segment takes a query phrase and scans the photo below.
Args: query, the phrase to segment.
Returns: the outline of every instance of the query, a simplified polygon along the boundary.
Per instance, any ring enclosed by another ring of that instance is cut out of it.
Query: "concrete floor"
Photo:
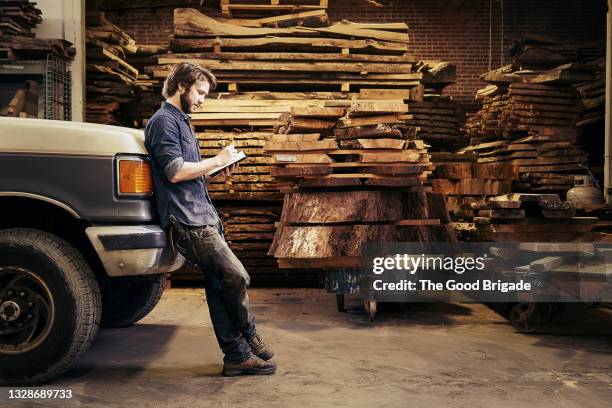
[[[358,299],[353,299],[354,311],[344,314],[335,311],[335,297],[320,289],[250,289],[252,307],[257,316],[259,332],[275,347],[279,369],[275,376],[226,379],[220,376],[222,357],[215,340],[202,289],[170,289],[153,313],[134,327],[101,331],[92,348],[69,373],[45,388],[71,389],[76,397],[71,401],[24,402],[22,406],[153,407],[387,407],[606,407],[612,399],[612,311],[573,305],[540,335],[518,335],[504,319],[481,304],[413,304],[403,311],[387,305],[380,310],[375,323],[370,324],[358,308]],[[6,406],[6,391],[0,388],[2,407]]]

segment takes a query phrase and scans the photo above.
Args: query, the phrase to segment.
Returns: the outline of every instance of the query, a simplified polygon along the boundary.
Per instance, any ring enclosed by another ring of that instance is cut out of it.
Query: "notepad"
[[[227,164],[223,166],[217,167],[211,170],[207,173],[206,172],[206,176],[213,177],[217,176],[222,170],[244,160],[248,157],[244,152],[245,151],[241,151],[237,152],[236,156],[232,161]]]

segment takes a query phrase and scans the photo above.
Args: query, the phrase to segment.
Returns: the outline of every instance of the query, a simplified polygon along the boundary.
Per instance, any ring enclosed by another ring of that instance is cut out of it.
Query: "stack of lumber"
[[[437,194],[422,192],[408,192],[385,190],[359,190],[357,191],[302,191],[289,193],[285,197],[281,219],[276,231],[273,243],[269,253],[277,258],[281,268],[305,268],[309,269],[330,268],[359,268],[361,264],[362,248],[367,242],[388,242],[401,241],[424,242],[447,242],[455,240],[451,227],[447,224],[448,216],[443,197]]]
[[[483,143],[463,149],[463,151],[477,152],[479,156],[478,163],[485,163],[501,162],[518,166],[519,181],[514,184],[513,191],[551,193],[560,194],[563,198],[566,191],[573,187],[574,174],[584,174],[587,160],[586,153],[577,146],[575,128],[562,131],[552,129],[547,133],[539,133],[509,141],[503,140]]]
[[[135,52],[126,54],[127,62],[135,68],[138,69],[139,73],[144,73],[146,66],[149,66],[155,63],[157,55],[163,54],[168,52],[168,47],[161,45],[151,45],[135,44]],[[159,81],[153,81],[158,85]]]
[[[15,0],[7,1],[5,0],[0,3],[0,32],[4,35],[9,35],[29,37],[35,37],[32,31],[38,24],[42,22],[42,11],[36,7],[37,2],[31,2],[28,0]]]
[[[509,86],[507,95],[500,114],[499,119],[502,124],[502,131],[504,136],[511,137],[525,132],[550,128],[570,131],[574,129],[579,118],[577,108],[580,104],[579,95],[572,86],[529,83],[514,83]]]
[[[601,123],[605,117],[605,61],[603,58],[593,63],[597,73],[593,80],[574,85],[580,94],[582,101],[582,118],[577,124],[578,127],[584,127],[593,124]]]
[[[474,130],[480,127],[480,119],[479,115],[481,111],[474,112],[465,112],[465,119],[460,125],[460,135],[463,140],[471,141],[475,133],[478,133]]]
[[[37,39],[32,31],[42,20],[42,11],[36,7],[36,3],[28,0],[3,0],[0,4],[0,60],[33,60],[44,59],[49,54],[53,54],[65,60],[71,59],[75,51],[70,42],[58,39]]]
[[[487,197],[503,195],[511,192],[512,182],[518,178],[517,166],[503,163],[475,163],[469,162],[459,162],[437,163],[432,184],[433,191],[445,196],[449,211],[454,218],[461,219],[470,219],[475,215],[466,206],[476,203],[483,203]]]
[[[561,131],[574,129],[579,120],[581,102],[579,94],[573,86],[562,84],[548,84],[515,82],[510,84],[505,88],[497,86],[497,92],[483,97],[482,107],[468,124],[468,134],[473,138],[511,138],[524,136],[531,132],[554,128]]]
[[[308,27],[302,26],[275,28],[243,26],[211,18],[196,10],[179,8],[174,10],[174,36],[170,47],[174,54],[159,55],[156,66],[149,67],[147,72],[155,78],[165,79],[172,64],[184,61],[199,62],[213,71],[222,87],[230,91],[241,90],[273,90],[282,91],[304,89],[311,91],[338,90],[345,92],[367,87],[404,89],[408,91],[419,87],[423,73],[415,72],[417,59],[408,53],[408,26],[402,23],[374,24],[361,24],[345,21],[325,27]]]
[[[421,82],[424,86],[424,91],[426,95],[433,96],[441,96],[443,89],[447,86],[456,82],[456,66],[450,62],[437,60],[421,60],[416,64],[417,72],[422,73],[423,77]]]
[[[263,156],[262,145],[273,136],[278,143],[280,134],[291,133],[294,141],[301,134],[309,134],[304,142],[318,140],[313,138],[329,136],[339,120],[354,103],[376,103],[384,109],[367,120],[358,111],[345,127],[355,127],[357,122],[374,124],[380,115],[385,120],[404,121],[407,108],[405,100],[422,98],[421,73],[416,72],[416,59],[407,53],[407,26],[403,24],[356,24],[344,21],[337,24],[322,26],[307,18],[297,26],[295,16],[278,16],[258,22],[242,19],[215,20],[192,9],[176,9],[174,15],[174,36],[170,48],[174,53],[157,55],[157,65],[147,67],[146,71],[156,80],[163,81],[172,65],[184,61],[198,62],[213,71],[220,83],[219,92],[212,95],[200,109],[192,114],[192,122],[196,129],[204,158],[218,152],[219,144],[233,143],[250,155],[235,175],[225,182],[212,181],[210,187],[213,198],[276,199],[281,197],[274,181],[270,179],[269,163],[274,158]],[[432,82],[448,79],[448,68],[440,67],[430,75]],[[311,12],[313,17],[325,12]],[[385,111],[391,104],[394,111]]]
[[[604,57],[591,62],[596,72],[595,78],[591,81],[575,84],[581,98],[581,118],[576,124],[579,135],[579,140],[584,149],[588,152],[589,158],[589,167],[592,173],[598,178],[601,183],[604,179],[604,173],[605,159],[602,152],[605,148],[605,111],[606,85],[605,74],[606,69]]]
[[[325,12],[328,6],[328,0],[220,0],[221,10],[224,17],[229,18],[255,18],[261,20],[265,20],[275,15],[300,14],[316,13]]]
[[[527,34],[516,40],[509,46],[509,52],[512,57],[512,65],[518,70],[527,70],[536,71],[547,70],[565,64],[576,62],[592,61],[605,55],[605,45],[604,41],[596,41],[582,42],[570,41],[543,35],[539,35]]]
[[[360,94],[344,94],[327,92],[293,93],[260,92],[246,93],[218,93],[217,98],[209,100],[192,116],[203,157],[211,157],[217,153],[220,145],[232,143],[250,156],[227,181],[212,181],[210,187],[213,198],[232,199],[243,197],[247,199],[268,199],[281,198],[276,181],[270,178],[270,163],[274,166],[272,175],[289,183],[297,178],[326,177],[321,183],[351,184],[370,183],[400,183],[390,179],[408,171],[400,164],[425,159],[416,151],[425,147],[421,141],[407,142],[410,127],[405,125],[407,106],[402,99],[375,99],[359,97],[386,96],[364,91]],[[293,167],[311,167],[310,172],[301,175]],[[389,176],[392,170],[384,168],[388,164],[394,164],[397,174]],[[418,174],[430,164],[426,162],[418,166]],[[379,161],[394,158],[394,163],[377,163],[375,159]],[[315,180],[301,180],[300,183],[315,184]],[[415,181],[403,180],[404,184]]]
[[[123,115],[121,107],[134,100],[136,85],[139,75],[138,70],[126,62],[126,55],[135,52],[137,48],[133,39],[121,29],[106,19],[103,12],[94,12],[88,11],[87,17],[86,52],[87,59],[86,70],[86,121],[96,123],[126,126],[134,126]]]
[[[273,132],[256,131],[252,132],[226,132],[197,129],[196,135],[200,146],[202,157],[207,158],[215,156],[222,146],[233,144],[237,149],[245,152],[248,157],[240,164],[229,178],[225,179],[221,176],[208,180],[208,189],[212,200],[234,200],[281,201],[283,195],[278,190],[277,184],[270,175],[270,158],[264,156],[263,147],[267,140],[273,136]]]
[[[277,28],[301,26],[306,27],[327,27],[330,23],[326,10],[322,9],[319,10],[305,11],[287,14],[258,17],[257,15],[250,19],[243,18],[239,19],[217,19],[220,21],[230,24],[246,27],[260,27]]]
[[[160,108],[163,98],[161,94],[162,84],[158,79],[153,79],[144,73],[145,67],[150,65],[155,62],[155,56],[164,53],[168,51],[167,47],[160,45],[146,45],[136,44],[136,51],[133,53],[126,53],[125,57],[125,61],[134,68],[138,70],[138,74],[135,80],[134,98],[131,103],[122,106],[122,115],[126,122],[137,128],[144,128],[150,117]]]
[[[478,97],[483,98],[483,107],[467,125],[467,132],[470,137],[480,138],[525,136],[536,127],[573,127],[582,120],[575,115],[581,111],[581,103],[578,93],[574,92],[572,86],[584,86],[585,99],[596,99],[589,101],[597,105],[596,98],[600,96],[602,91],[598,89],[596,73],[601,71],[601,65],[592,62],[605,54],[605,48],[603,42],[576,43],[539,35],[527,35],[513,42],[509,49],[512,60],[511,64],[482,74],[481,79],[491,85],[476,92]]]
[[[279,135],[266,145],[266,151],[272,154],[272,175],[281,181],[281,191],[290,192],[296,188],[307,189],[350,187],[390,187],[405,188],[421,186],[430,166],[426,149],[421,141],[410,141],[394,139],[352,139],[347,148],[339,148],[335,140],[329,138],[315,139],[316,135]]]
[[[472,143],[461,152],[478,153],[478,163],[504,162],[518,166],[520,181],[515,183],[512,191],[523,192],[554,193],[563,196],[572,187],[575,174],[585,174],[588,156],[584,146],[578,144],[577,124],[581,123],[582,100],[576,84],[589,96],[598,98],[597,82],[595,65],[570,60],[583,54],[577,53],[551,51],[545,46],[532,44],[524,48],[517,48],[513,64],[484,74],[482,78],[491,84],[476,94],[483,99],[482,109],[473,116],[466,125],[466,132]]]
[[[510,242],[589,242],[594,240],[591,230],[598,221],[597,217],[575,217],[576,209],[571,206],[569,202],[563,201],[555,194],[523,194],[514,193],[492,198],[485,203],[474,203],[471,208],[478,214],[474,218],[478,234],[483,241]]]
[[[433,96],[425,96],[424,100],[420,102],[411,102],[409,111],[413,118],[406,121],[406,123],[417,128],[417,137],[423,140],[430,145],[432,151],[455,151],[461,147],[466,146],[460,132],[461,114],[460,110],[456,102],[451,97]]]
[[[484,98],[482,112],[480,119],[481,126],[480,135],[481,137],[485,137],[488,135],[498,135],[503,133],[503,122],[501,122],[500,117],[502,111],[507,103],[507,97],[504,95],[495,95],[495,96]]]
[[[385,242],[393,241],[445,242],[455,240],[443,195],[425,191],[423,182],[431,170],[427,145],[421,140],[414,138],[414,128],[405,124],[411,118],[403,101],[365,101],[354,99],[343,115],[328,129],[318,129],[318,133],[290,133],[274,135],[265,146],[265,152],[272,155],[272,175],[279,180],[281,191],[286,192],[282,215],[269,253],[277,258],[281,268],[334,269],[359,267],[362,248],[365,243],[373,241]],[[306,131],[302,126],[295,131]],[[323,110],[316,114],[323,116]]]
[[[139,74],[139,79],[136,80],[135,96],[132,102],[122,106],[121,116],[125,121],[130,123],[136,128],[144,129],[148,121],[151,117],[161,106],[164,99],[161,94],[161,86],[148,79],[142,78]]]
[[[474,113],[467,116],[464,133],[466,138],[470,139],[470,144],[476,144],[497,139],[501,136],[502,132],[500,128],[499,115],[505,103],[505,94],[507,91],[506,87],[494,85],[490,85],[477,91],[476,99],[482,101],[480,109]]]
[[[426,146],[421,140],[408,140],[410,136],[409,127],[405,126],[407,107],[403,101],[389,101],[367,102],[355,99],[349,108],[311,108],[307,111],[292,107],[292,116],[302,115],[308,113],[312,115],[342,115],[340,119],[332,120],[326,129],[320,128],[318,133],[297,134],[293,132],[314,131],[306,128],[296,119],[286,131],[293,133],[275,135],[265,146],[265,152],[273,156],[271,174],[280,181],[281,191],[289,192],[297,188],[380,187],[391,187],[406,188],[420,186],[430,167]],[[330,133],[333,127],[333,138]]]

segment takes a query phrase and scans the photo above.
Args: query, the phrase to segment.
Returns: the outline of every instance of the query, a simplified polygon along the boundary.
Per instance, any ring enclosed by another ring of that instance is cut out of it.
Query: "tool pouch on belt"
[[[183,256],[192,262],[197,264],[199,258],[196,250],[188,230],[171,214],[168,219],[170,224],[170,240],[172,244],[173,250],[177,249]]]

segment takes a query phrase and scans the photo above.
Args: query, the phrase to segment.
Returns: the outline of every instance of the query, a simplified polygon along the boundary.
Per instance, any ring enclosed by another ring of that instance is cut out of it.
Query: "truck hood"
[[[144,144],[144,131],[115,126],[88,123],[37,119],[15,118],[0,117],[0,152],[12,153],[57,154],[107,156],[113,156],[118,153],[141,154],[147,154]]]

